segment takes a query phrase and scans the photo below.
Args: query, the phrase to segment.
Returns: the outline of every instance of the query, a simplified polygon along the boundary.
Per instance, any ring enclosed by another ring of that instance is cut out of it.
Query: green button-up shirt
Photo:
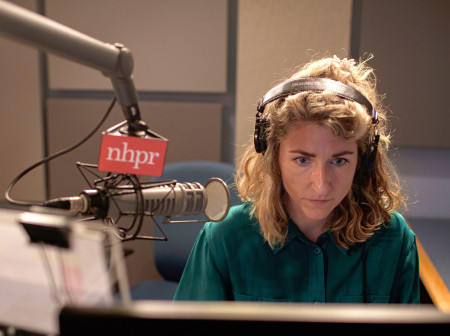
[[[293,222],[289,223],[287,242],[279,248],[272,250],[263,239],[258,226],[249,216],[250,205],[244,204],[230,209],[230,213],[224,221],[219,223],[206,223],[199,235],[188,260],[174,300],[214,300],[312,302],[348,302],[359,303],[363,302],[384,303],[419,303],[419,289],[418,256],[414,235],[401,215],[394,213],[390,222],[375,232],[374,236],[364,244],[354,244],[347,250],[335,244],[329,232],[322,234],[314,244],[297,227]]]

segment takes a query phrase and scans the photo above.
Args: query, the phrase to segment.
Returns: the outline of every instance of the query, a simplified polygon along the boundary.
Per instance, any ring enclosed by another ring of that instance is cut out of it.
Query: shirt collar
[[[344,255],[348,255],[349,249],[344,248],[340,246],[335,242],[331,231],[329,230],[321,235],[318,240],[318,243],[314,243],[309,240],[299,229],[292,220],[289,220],[288,225],[288,232],[285,243],[282,245],[280,244],[272,249],[273,253],[277,254],[283,249],[287,246],[295,239],[297,239],[302,242],[306,244],[315,245],[319,245],[325,246],[324,240],[328,240],[332,242],[339,251]]]

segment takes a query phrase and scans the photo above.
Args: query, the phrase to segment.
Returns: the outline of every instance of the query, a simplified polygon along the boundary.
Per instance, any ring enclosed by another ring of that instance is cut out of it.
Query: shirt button
[[[317,255],[321,254],[321,249],[317,247],[316,249],[315,247],[314,253]]]

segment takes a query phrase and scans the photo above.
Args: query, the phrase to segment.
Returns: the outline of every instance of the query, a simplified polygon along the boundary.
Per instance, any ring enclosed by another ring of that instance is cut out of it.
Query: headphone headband
[[[368,113],[372,118],[372,123],[375,127],[372,141],[369,145],[368,159],[366,161],[368,166],[373,166],[375,159],[379,139],[379,135],[377,127],[378,119],[377,113],[368,99],[356,89],[341,82],[326,78],[315,78],[309,77],[289,80],[274,87],[266,93],[262,99],[258,102],[255,127],[254,140],[255,151],[259,153],[264,153],[267,147],[266,136],[266,129],[269,125],[269,121],[263,114],[265,108],[267,104],[281,98],[304,91],[311,91],[318,92],[329,91],[345,99],[357,102],[366,107]]]
[[[274,87],[266,93],[262,99],[258,103],[257,110],[262,114],[267,104],[277,99],[304,91],[312,91],[317,92],[330,91],[340,97],[357,102],[366,107],[367,111],[372,118],[372,122],[376,123],[378,119],[376,113],[368,99],[356,89],[341,82],[326,78],[300,78],[298,79],[289,80]]]

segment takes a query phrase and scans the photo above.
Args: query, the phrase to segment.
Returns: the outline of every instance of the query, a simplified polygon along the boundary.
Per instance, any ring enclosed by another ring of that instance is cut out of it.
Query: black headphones
[[[374,133],[368,148],[367,155],[364,159],[364,165],[369,168],[373,167],[375,160],[380,136],[378,130],[377,125],[379,121],[377,113],[367,98],[356,89],[341,82],[325,78],[301,78],[297,79],[289,80],[274,87],[265,94],[262,99],[258,102],[256,118],[254,138],[254,144],[256,152],[264,154],[267,148],[266,134],[266,130],[269,125],[269,121],[267,117],[262,115],[267,104],[275,100],[304,91],[312,91],[317,92],[330,91],[342,98],[354,101],[359,103],[366,107],[369,115],[372,119],[372,124],[375,125],[374,129]]]

